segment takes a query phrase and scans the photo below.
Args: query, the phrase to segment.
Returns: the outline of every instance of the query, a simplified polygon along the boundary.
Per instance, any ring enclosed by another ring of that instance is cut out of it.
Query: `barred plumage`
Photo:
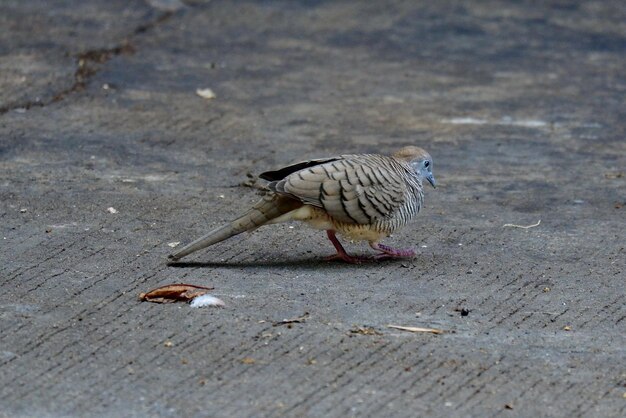
[[[406,225],[421,209],[424,197],[422,180],[427,180],[435,187],[435,182],[432,172],[432,158],[423,149],[415,147],[405,147],[392,156],[369,154],[344,155],[336,157],[302,162],[274,171],[262,173],[260,177],[269,181],[269,194],[243,216],[195,241],[170,256],[175,261],[190,253],[242,232],[267,224],[296,220],[304,221],[316,228],[325,229],[338,252],[336,257],[351,262],[357,262],[361,259],[347,255],[335,237],[337,232],[353,240],[367,240],[373,248],[383,252],[384,257],[408,256],[414,253],[408,250],[395,250],[378,244],[379,240]]]

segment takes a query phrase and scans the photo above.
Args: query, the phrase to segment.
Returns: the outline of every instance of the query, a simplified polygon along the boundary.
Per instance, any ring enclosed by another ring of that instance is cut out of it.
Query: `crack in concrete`
[[[131,41],[133,37],[144,34],[169,19],[175,12],[168,11],[163,13],[155,19],[151,21],[138,26],[116,46],[111,48],[102,48],[85,51],[75,55],[77,68],[74,74],[74,83],[69,87],[60,91],[53,95],[51,99],[44,101],[38,98],[35,100],[28,100],[20,103],[7,105],[0,107],[0,116],[14,110],[27,110],[36,107],[44,107],[48,105],[62,101],[69,95],[79,92],[84,91],[89,81],[101,68],[108,61],[117,56],[124,55],[128,56],[134,54],[136,50]]]

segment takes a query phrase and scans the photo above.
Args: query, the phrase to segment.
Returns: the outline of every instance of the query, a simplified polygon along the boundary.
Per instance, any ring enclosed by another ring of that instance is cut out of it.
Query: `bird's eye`
[[[424,163],[424,165],[427,169],[430,165],[430,161],[426,160]]]

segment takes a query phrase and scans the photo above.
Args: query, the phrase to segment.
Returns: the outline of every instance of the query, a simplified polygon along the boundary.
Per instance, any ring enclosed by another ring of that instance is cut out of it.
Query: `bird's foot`
[[[383,244],[375,243],[370,243],[370,246],[374,249],[381,252],[373,257],[377,260],[383,260],[401,258],[411,258],[415,256],[416,252],[412,249],[398,249],[387,246]]]
[[[378,261],[383,260],[402,258],[410,258],[416,255],[415,251],[411,249],[397,249],[375,242],[370,242],[370,247],[382,253],[371,256],[352,256],[347,253],[337,238],[334,230],[327,230],[328,237],[333,244],[337,252],[336,254],[326,258],[327,261],[338,260],[353,264],[360,264],[364,262]]]
[[[349,255],[338,240],[336,234],[334,230],[327,230],[327,235],[329,239],[333,244],[337,252],[337,253],[333,255],[326,258],[327,261],[338,260],[353,264],[360,264],[366,261],[370,261],[373,259],[370,257],[354,256]]]

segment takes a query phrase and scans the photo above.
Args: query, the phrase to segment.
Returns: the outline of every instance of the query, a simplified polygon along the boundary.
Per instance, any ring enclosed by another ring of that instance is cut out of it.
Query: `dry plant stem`
[[[528,229],[539,226],[541,222],[541,220],[539,220],[536,224],[528,225],[527,226],[512,224],[506,224],[502,226],[504,227],[513,227],[517,228]]]
[[[442,334],[446,331],[439,329],[429,328],[415,327],[405,326],[391,325],[386,326],[389,328],[396,329],[404,331],[413,332],[417,333],[421,332],[437,334]]]
[[[309,312],[305,312],[302,316],[294,318],[289,319],[285,319],[281,321],[275,322],[272,325],[274,326],[287,325],[295,323],[304,323],[309,316]]]

